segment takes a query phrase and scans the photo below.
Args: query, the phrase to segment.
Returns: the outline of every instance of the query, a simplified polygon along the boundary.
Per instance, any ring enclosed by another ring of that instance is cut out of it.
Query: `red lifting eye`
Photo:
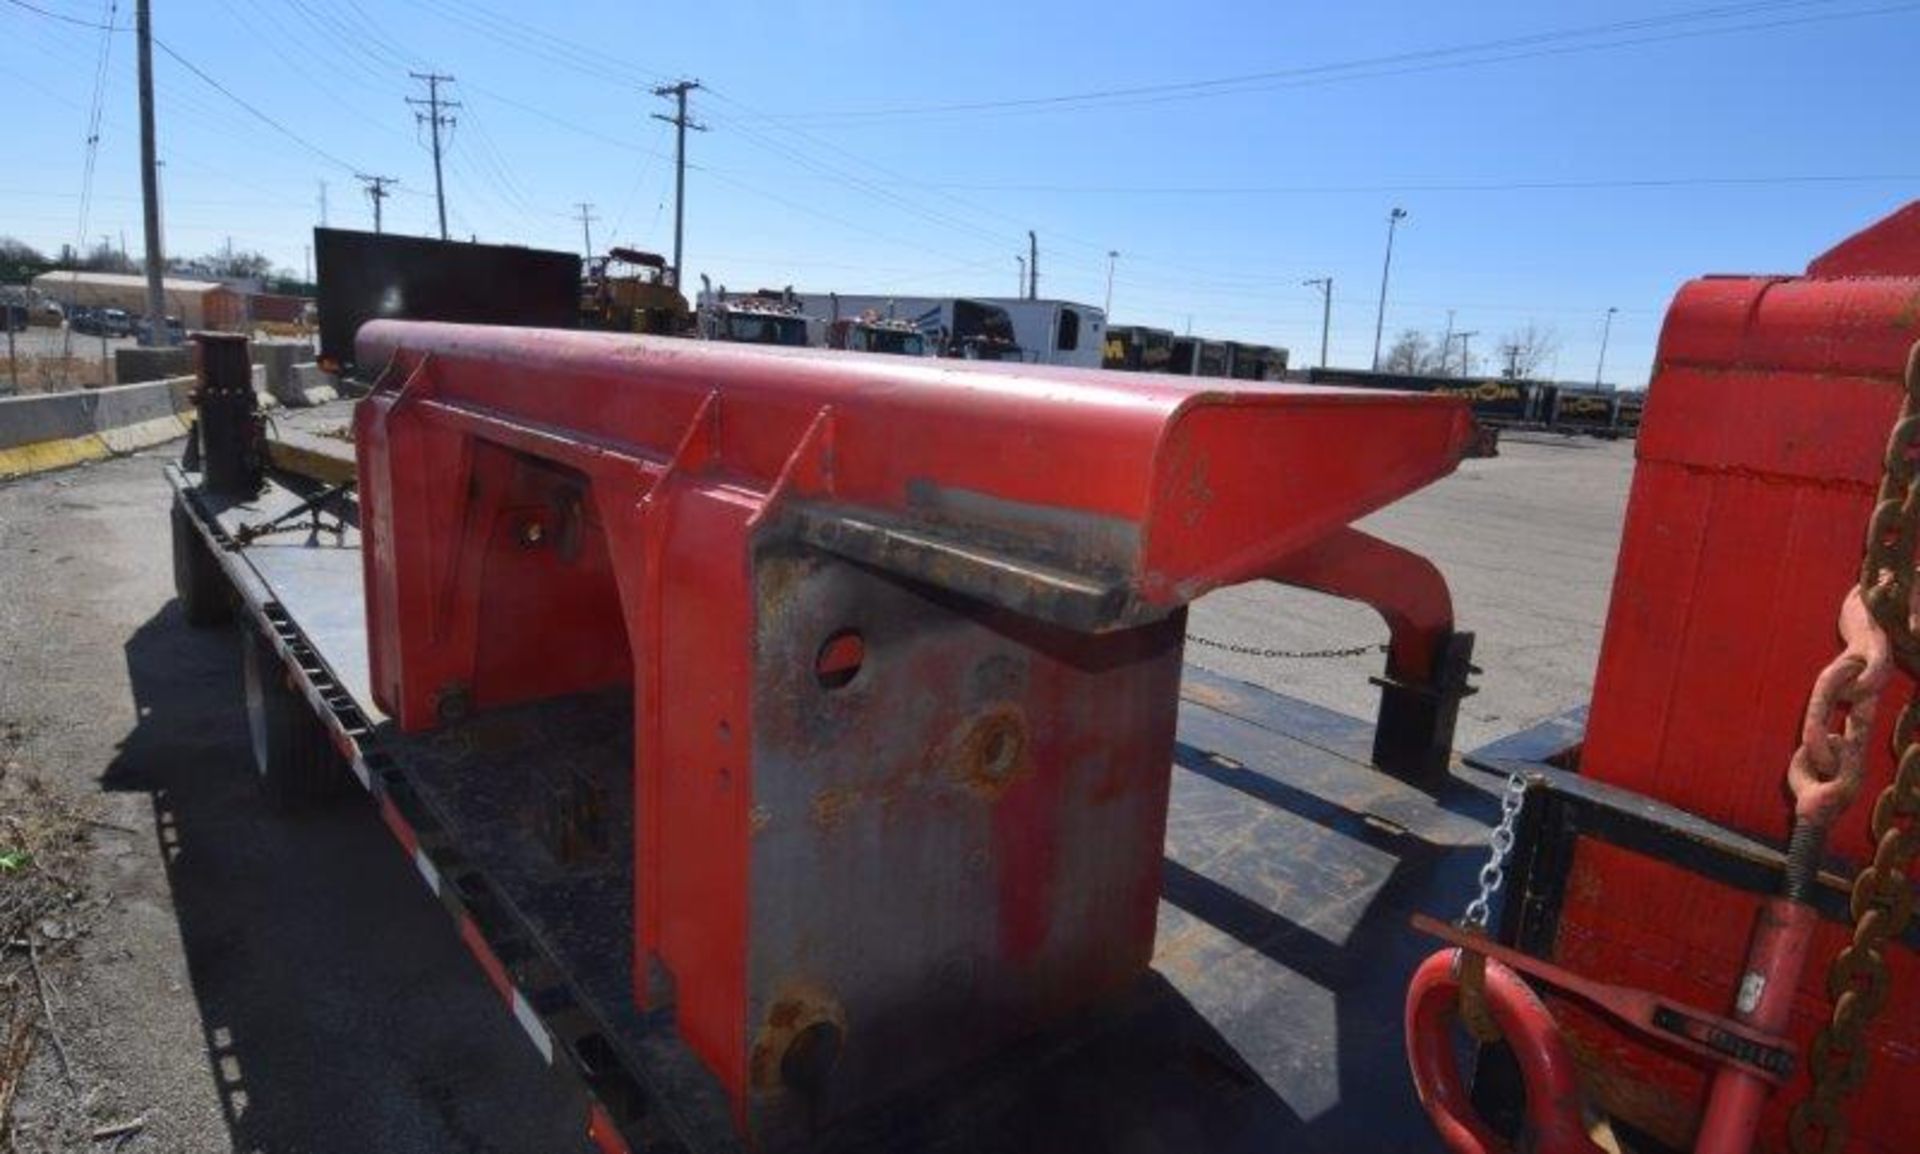
[[[865,651],[863,639],[857,631],[843,628],[829,636],[821,646],[816,656],[814,670],[817,683],[823,688],[831,690],[845,687],[857,676],[863,664]]]

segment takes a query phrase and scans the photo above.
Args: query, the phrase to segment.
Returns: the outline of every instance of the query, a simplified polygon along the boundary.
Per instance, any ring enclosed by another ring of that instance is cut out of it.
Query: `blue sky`
[[[1113,319],[1288,346],[1302,365],[1318,352],[1319,300],[1303,278],[1334,277],[1333,362],[1369,361],[1387,211],[1403,204],[1386,328],[1477,330],[1476,353],[1530,321],[1558,331],[1558,376],[1592,377],[1605,309],[1617,306],[1606,375],[1625,385],[1644,383],[1666,303],[1680,281],[1705,272],[1785,272],[1920,192],[1911,112],[1920,2],[1811,0],[1442,5],[1382,0],[1338,4],[823,0],[811,2],[509,4],[495,0],[154,0],[156,35],[278,129],[160,52],[156,60],[168,251],[193,255],[233,242],[299,270],[325,180],[333,224],[371,227],[355,171],[398,176],[388,229],[432,231],[432,164],[403,98],[422,94],[407,70],[449,72],[458,109],[447,178],[451,230],[489,240],[580,250],[576,201],[595,204],[594,243],[671,247],[671,136],[649,87],[680,76],[699,78],[689,176],[686,269],[734,287],[791,285],[821,291],[1011,295],[1028,227],[1040,232],[1041,294],[1101,303],[1110,250],[1118,250]],[[0,58],[10,162],[0,173],[0,230],[50,250],[80,237],[88,113],[102,39],[111,39],[86,236],[140,243],[133,43],[0,0]],[[32,7],[86,22],[132,23],[132,0],[32,0]]]

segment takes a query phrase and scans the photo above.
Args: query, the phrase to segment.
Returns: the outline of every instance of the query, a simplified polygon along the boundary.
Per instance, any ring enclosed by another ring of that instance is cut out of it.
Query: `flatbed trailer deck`
[[[1130,995],[816,1138],[818,1148],[841,1150],[1328,1150],[1432,1148],[1437,1144],[1405,1072],[1401,1013],[1407,978],[1432,945],[1406,929],[1409,914],[1456,915],[1483,860],[1500,778],[1462,765],[1437,790],[1422,791],[1371,768],[1371,724],[1186,665],[1183,680],[1153,971]],[[315,716],[535,1048],[578,1088],[582,1130],[599,1149],[721,1151],[741,1148],[718,1086],[676,1036],[669,1009],[640,1012],[631,998],[630,823],[612,822],[612,843],[583,862],[562,865],[534,830],[543,784],[557,773],[589,774],[624,815],[631,784],[631,701],[624,689],[489,711],[428,734],[400,734],[370,695],[361,557],[350,503],[337,535],[297,516],[257,539],[246,531],[295,510],[316,486],[272,473],[259,496],[243,502],[209,493],[197,473],[169,465],[178,519],[209,551],[240,626],[265,640],[297,699]]]

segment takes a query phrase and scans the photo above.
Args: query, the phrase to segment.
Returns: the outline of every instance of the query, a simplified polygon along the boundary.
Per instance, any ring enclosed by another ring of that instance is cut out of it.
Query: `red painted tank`
[[[1838,649],[1834,620],[1842,596],[1858,577],[1862,543],[1909,348],[1920,336],[1920,202],[1839,245],[1798,276],[1708,277],[1684,286],[1668,313],[1647,405],[1581,768],[1584,774],[1670,802],[1753,836],[1784,844],[1790,813],[1783,776],[1813,677]],[[1737,982],[1757,899],[1623,851],[1583,841],[1573,861],[1554,956],[1562,965],[1706,1006],[1723,1006]],[[1567,1004],[1562,1011],[1608,1110],[1676,1145],[1687,1145],[1703,1099],[1705,1079],[1696,1065],[1662,1054]],[[1920,1143],[1920,963],[1904,946],[1889,957],[1896,997],[1873,1034],[1872,1075],[1851,1109],[1856,1149],[1910,1154]],[[1827,1016],[1824,968],[1844,939],[1844,927],[1826,924],[1818,935],[1790,1032],[1803,1047]],[[1856,805],[1833,833],[1830,849],[1857,865],[1867,850],[1867,805]],[[1769,1106],[1760,1148],[1785,1149],[1785,1111],[1806,1092],[1805,1073]],[[1866,796],[1877,794],[1891,775],[1890,706],[1872,743]]]

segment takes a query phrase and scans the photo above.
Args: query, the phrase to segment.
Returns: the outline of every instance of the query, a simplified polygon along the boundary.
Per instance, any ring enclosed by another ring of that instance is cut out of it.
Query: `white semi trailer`
[[[801,292],[789,289],[774,293],[744,294],[758,297],[777,296],[784,306],[807,319],[810,345],[825,347],[835,323],[869,317],[910,323],[927,338],[928,352],[946,356],[1100,368],[1107,321],[1101,308],[1070,301],[985,297],[949,297]],[[700,293],[701,312],[713,313],[743,297],[722,288]]]

